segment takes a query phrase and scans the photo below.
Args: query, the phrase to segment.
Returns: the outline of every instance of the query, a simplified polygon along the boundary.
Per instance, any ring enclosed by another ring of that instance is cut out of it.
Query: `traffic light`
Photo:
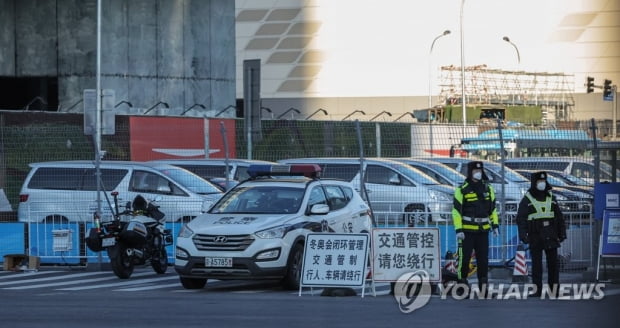
[[[589,76],[587,78],[587,82],[586,84],[587,88],[587,92],[588,94],[593,92],[594,90],[594,78]]]
[[[605,81],[604,79],[603,96],[605,98],[610,98],[612,95],[612,90],[611,85],[612,81],[606,79]]]

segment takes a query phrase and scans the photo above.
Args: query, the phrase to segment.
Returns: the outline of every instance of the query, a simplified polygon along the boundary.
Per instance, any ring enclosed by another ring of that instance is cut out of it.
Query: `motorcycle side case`
[[[102,250],[103,249],[102,244],[102,240],[99,234],[99,232],[97,228],[91,228],[89,232],[89,235],[85,239],[86,244],[89,249],[94,252],[98,252]]]
[[[146,242],[147,238],[147,229],[145,225],[140,221],[132,220],[124,227],[123,231],[119,235],[120,239],[128,246],[134,248],[143,246]]]

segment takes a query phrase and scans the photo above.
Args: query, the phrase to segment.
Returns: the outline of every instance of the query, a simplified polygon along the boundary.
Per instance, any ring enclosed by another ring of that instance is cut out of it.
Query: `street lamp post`
[[[429,55],[428,82],[428,108],[432,108],[432,53],[434,45],[437,40],[442,37],[450,34],[452,32],[449,30],[445,30],[442,34],[435,37],[432,43],[430,48]]]
[[[370,121],[372,121],[380,116],[384,114],[386,114],[391,117],[393,115],[389,112],[384,110],[385,111],[383,111],[379,113],[369,120]]]
[[[300,111],[297,109],[292,107],[290,108],[283,113],[278,116],[277,119],[281,119],[283,116],[292,111],[293,111],[298,114],[300,114]],[[291,114],[291,118],[293,117]]]
[[[356,113],[361,113],[362,115],[366,115],[366,113],[364,111],[360,110],[354,110],[354,111],[350,113],[341,120],[343,121],[345,120]]]
[[[509,38],[510,37],[504,36],[503,39],[505,41],[512,45],[515,49],[517,54],[518,63],[520,66],[520,55],[519,51],[517,47]]]
[[[505,41],[512,45],[516,51],[517,55],[518,63],[519,66],[520,64],[520,54],[518,49],[516,45],[506,36],[504,36],[503,39]],[[517,90],[513,91],[512,97],[513,107],[515,104],[515,94],[514,94],[516,91]]]
[[[450,34],[452,32],[449,30],[445,30],[442,34],[434,38],[429,51],[428,84],[428,105],[429,111],[432,107],[432,51],[435,43],[438,39],[442,37]],[[433,155],[433,134],[432,127],[433,121],[429,118],[429,141],[431,154],[431,158]]]

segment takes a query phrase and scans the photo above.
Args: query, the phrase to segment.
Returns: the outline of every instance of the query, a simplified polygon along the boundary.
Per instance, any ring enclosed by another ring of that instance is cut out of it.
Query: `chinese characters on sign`
[[[318,233],[308,235],[306,240],[304,254],[301,282],[302,285],[309,286],[321,286],[325,287],[334,286],[362,286],[365,280],[365,275],[368,252],[368,246],[369,236],[366,234],[348,234]]]
[[[372,251],[373,260],[372,264],[373,279],[376,281],[396,281],[402,274],[419,270],[425,270],[429,276],[429,280],[433,282],[440,281],[441,263],[439,252],[440,247],[439,242],[439,229],[435,228],[397,228],[393,229],[374,229],[372,237]]]

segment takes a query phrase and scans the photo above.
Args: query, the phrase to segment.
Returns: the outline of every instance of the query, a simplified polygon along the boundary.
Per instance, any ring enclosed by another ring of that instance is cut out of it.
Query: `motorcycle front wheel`
[[[128,279],[133,272],[134,266],[132,258],[127,253],[127,247],[121,243],[119,243],[113,247],[117,248],[110,253],[110,257],[111,265],[112,269],[116,276],[122,279]]]
[[[166,247],[161,247],[161,249],[156,251],[156,253],[151,260],[151,265],[154,271],[159,274],[163,274],[166,272],[168,265],[168,259],[167,252],[165,248]]]

